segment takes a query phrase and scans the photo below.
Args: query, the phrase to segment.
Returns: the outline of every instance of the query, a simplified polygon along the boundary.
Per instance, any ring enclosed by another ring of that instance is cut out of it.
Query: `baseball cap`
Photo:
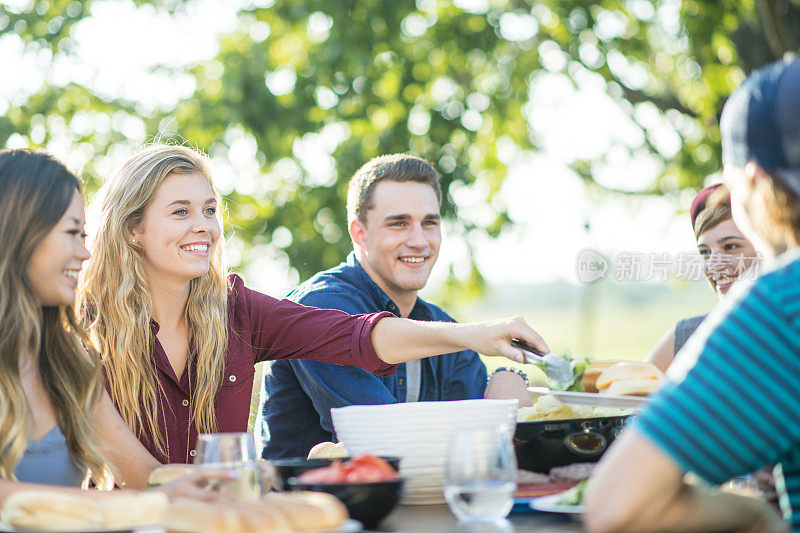
[[[724,106],[720,123],[723,162],[725,166],[743,167],[751,160],[756,162],[774,177],[780,180],[800,197],[800,58],[789,53],[785,58],[753,72],[731,96]]]

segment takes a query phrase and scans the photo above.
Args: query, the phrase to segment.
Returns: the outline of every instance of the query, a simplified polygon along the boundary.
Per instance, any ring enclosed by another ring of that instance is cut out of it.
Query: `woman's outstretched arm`
[[[517,361],[522,362],[523,353],[509,343],[512,338],[521,339],[545,352],[549,352],[549,348],[541,336],[520,317],[479,323],[424,322],[397,318],[382,318],[372,330],[372,343],[379,358],[387,363],[396,364],[431,356],[471,349],[486,356],[500,356]]]

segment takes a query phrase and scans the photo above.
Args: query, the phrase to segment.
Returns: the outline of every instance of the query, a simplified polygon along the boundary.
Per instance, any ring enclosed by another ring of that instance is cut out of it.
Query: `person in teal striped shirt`
[[[725,105],[720,125],[723,157],[723,178],[731,192],[733,216],[738,227],[765,258],[765,270],[755,282],[737,284],[688,341],[668,371],[669,382],[610,449],[597,468],[586,493],[586,525],[590,532],[659,531],[790,531],[800,532],[800,60],[792,56],[752,73]],[[782,517],[759,499],[714,492],[683,480],[689,471],[715,485],[774,463]]]

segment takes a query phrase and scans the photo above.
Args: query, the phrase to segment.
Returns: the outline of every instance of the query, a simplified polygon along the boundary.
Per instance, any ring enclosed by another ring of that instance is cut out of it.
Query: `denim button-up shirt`
[[[407,384],[405,364],[398,365],[396,374],[379,376],[357,368],[306,360],[284,360],[265,363],[263,388],[260,401],[260,414],[255,427],[256,444],[265,459],[306,456],[310,448],[319,442],[336,440],[329,409],[354,404],[385,404],[405,401]],[[338,309],[354,314],[388,311],[399,316],[398,307],[369,276],[351,252],[345,262],[334,268],[320,273],[293,290],[286,298],[309,306]],[[486,387],[486,368],[476,353],[472,350],[421,359],[420,401],[437,401],[482,398]],[[454,322],[452,318],[436,306],[418,298],[409,317],[416,320]]]

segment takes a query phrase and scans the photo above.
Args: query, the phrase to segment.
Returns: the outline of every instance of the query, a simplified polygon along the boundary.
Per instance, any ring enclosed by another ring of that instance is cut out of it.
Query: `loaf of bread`
[[[156,491],[136,492],[116,491],[101,499],[96,502],[101,506],[105,516],[103,526],[110,529],[122,529],[135,528],[160,524],[169,506],[169,500],[166,494]]]
[[[157,486],[165,484],[197,471],[198,466],[187,464],[168,464],[156,468],[151,473],[148,480],[148,485],[153,486]],[[274,490],[278,490],[279,486],[277,471],[272,463],[268,461],[259,459],[258,461],[261,477],[262,492],[268,492]]]
[[[77,531],[97,529],[129,529],[160,524],[170,531],[185,533],[258,533],[325,530],[339,527],[349,517],[346,508],[336,497],[326,493],[311,492],[275,493],[253,502],[222,500],[212,503],[181,499],[170,503],[165,493],[155,491],[141,492],[129,492],[118,491],[106,494],[67,494],[54,491],[20,491],[7,497],[0,513],[0,521],[16,528],[55,531]]]
[[[312,531],[338,528],[348,517],[346,507],[335,497],[325,493],[297,492],[295,493],[273,493],[256,502],[207,503],[188,500],[179,500],[173,503],[166,514],[163,525],[170,531],[184,533],[262,533],[296,531]]]
[[[659,389],[664,382],[665,377],[662,371],[650,363],[640,362],[624,362],[610,366],[601,372],[596,381],[596,386],[600,393],[634,395],[644,396]]]
[[[68,494],[52,491],[19,491],[7,497],[0,513],[0,520],[16,528],[23,528],[56,531],[84,528],[93,529],[99,528],[118,529],[151,526],[160,523],[169,504],[167,496],[161,492],[129,493],[117,492],[105,494]]]
[[[344,458],[348,456],[348,452],[345,448],[343,443],[321,442],[310,449],[307,459],[329,459]]]
[[[592,362],[585,370],[582,376],[581,382],[585,392],[595,393],[599,391],[596,386],[597,377],[602,373],[602,371],[609,367],[625,361],[619,360],[602,360]]]
[[[186,499],[180,499],[171,503],[162,523],[167,530],[172,532],[215,533],[256,531],[242,517],[244,513],[240,513],[232,506],[209,503]],[[288,530],[288,523],[278,524],[279,526],[284,525],[283,529],[276,529],[280,531]],[[274,529],[264,529],[264,531],[277,531]]]
[[[262,499],[262,505],[268,505],[282,509],[294,531],[306,531],[335,528],[348,519],[349,515],[345,506],[339,499],[332,495],[320,492],[304,492],[280,493],[276,492],[268,495]]]
[[[56,531],[74,529],[80,527],[102,527],[105,516],[101,508],[88,498],[47,491],[19,491],[7,497],[0,512],[0,521],[16,528],[33,528]]]
[[[646,396],[660,389],[663,380],[657,379],[633,378],[613,382],[601,392],[606,394],[621,395]]]
[[[156,468],[152,471],[148,479],[148,485],[156,486],[168,483],[176,479],[195,472],[197,467],[189,464],[167,464]]]

